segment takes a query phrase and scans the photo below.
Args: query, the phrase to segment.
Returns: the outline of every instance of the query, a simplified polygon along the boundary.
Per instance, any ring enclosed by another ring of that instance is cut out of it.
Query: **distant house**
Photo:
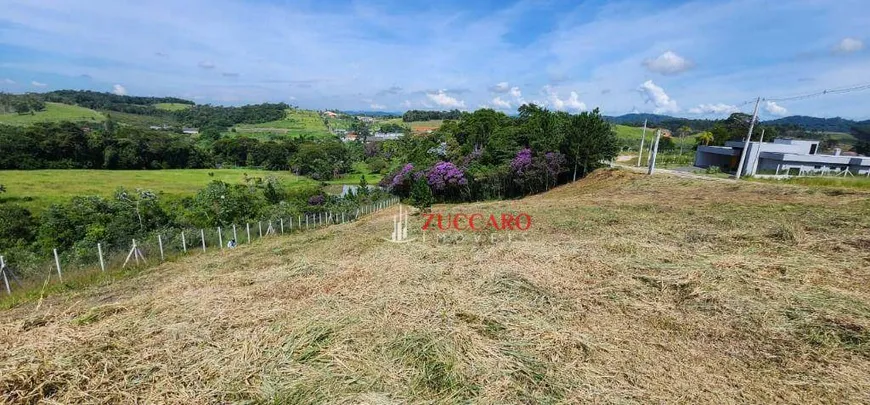
[[[870,177],[870,157],[851,156],[843,155],[838,148],[833,155],[818,154],[819,141],[784,139],[776,139],[772,142],[750,142],[744,159],[742,172],[747,175],[754,175],[760,171],[777,175],[840,174],[865,175]],[[740,158],[744,148],[744,141],[727,141],[724,146],[698,146],[694,163],[695,167],[705,167],[718,166],[722,171],[734,172],[740,164]]]
[[[372,136],[372,140],[393,140],[401,138],[404,134],[400,132],[393,132],[387,133],[377,132]]]
[[[347,132],[344,137],[343,140],[346,142],[356,141],[358,138],[358,137],[357,133],[353,132]]]
[[[185,134],[198,134],[199,132],[197,128],[192,128],[184,127],[181,131]]]
[[[337,116],[337,114],[331,111],[327,111],[323,114],[332,118],[336,118]]]
[[[149,125],[149,129],[154,130],[170,130],[168,129],[172,128],[165,124],[163,124],[159,126],[154,125],[150,126]]]
[[[356,118],[365,123],[373,123],[375,118],[363,116],[357,116]]]

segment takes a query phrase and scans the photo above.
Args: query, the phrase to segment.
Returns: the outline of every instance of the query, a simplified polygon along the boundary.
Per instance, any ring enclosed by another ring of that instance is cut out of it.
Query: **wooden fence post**
[[[98,248],[98,252],[101,269],[102,272],[105,272],[105,267],[102,249],[100,244],[99,242],[97,246]]]
[[[217,227],[219,240],[219,246],[222,251],[224,248],[224,246],[222,240],[222,234],[221,227]]]
[[[237,225],[233,224],[233,239],[237,244],[238,242],[237,237],[236,226]]]
[[[250,230],[250,225],[251,224],[247,223],[246,224],[247,239],[248,245],[251,241]]]
[[[262,221],[258,221],[259,232],[259,236],[261,239],[263,235],[262,230]]]
[[[57,270],[59,279],[62,283],[62,273],[58,255],[56,247],[53,251],[54,256]]]
[[[183,250],[184,253],[186,253],[186,243],[185,234],[183,230],[181,233],[181,234]]]
[[[284,232],[284,223],[283,218],[280,218],[280,228],[282,235]]]
[[[158,234],[158,240],[160,253],[161,261],[163,261],[165,260],[163,247],[162,239],[162,235]]]
[[[201,229],[201,235],[202,249],[204,253],[206,250],[206,244],[204,234],[204,229]]]

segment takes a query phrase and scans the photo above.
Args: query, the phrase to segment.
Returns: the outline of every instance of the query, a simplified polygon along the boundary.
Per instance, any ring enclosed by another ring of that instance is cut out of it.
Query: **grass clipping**
[[[495,243],[487,238],[442,243],[419,236],[419,223],[412,224],[414,241],[404,244],[385,243],[391,228],[391,212],[361,222],[267,240],[237,249],[184,258],[132,278],[78,292],[49,297],[39,306],[25,305],[3,312],[0,328],[0,401],[12,403],[423,403],[705,402],[850,403],[870,402],[870,198],[864,193],[825,193],[809,188],[762,184],[739,184],[644,176],[618,171],[600,171],[581,181],[525,200],[435,207],[436,212],[528,212],[535,220],[529,235]]]

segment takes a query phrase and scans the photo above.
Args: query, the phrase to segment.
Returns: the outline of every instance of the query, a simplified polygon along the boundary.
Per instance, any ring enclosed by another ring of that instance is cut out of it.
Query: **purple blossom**
[[[311,205],[322,205],[324,204],[326,200],[324,196],[325,195],[320,194],[312,196],[308,200],[308,204]]]
[[[528,148],[522,148],[517,154],[510,164],[511,170],[516,173],[521,175],[531,167],[532,163],[532,151]]]
[[[404,184],[406,180],[410,179],[410,174],[413,172],[414,168],[413,164],[408,163],[394,176],[390,185],[391,189]]]
[[[433,190],[442,191],[449,187],[453,187],[467,185],[468,183],[463,171],[450,162],[441,161],[437,163],[431,168],[427,174],[427,183]]]

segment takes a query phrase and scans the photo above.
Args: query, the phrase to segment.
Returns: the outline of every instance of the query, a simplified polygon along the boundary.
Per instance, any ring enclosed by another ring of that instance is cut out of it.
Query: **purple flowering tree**
[[[326,202],[326,199],[324,195],[320,194],[312,196],[308,200],[308,204],[311,205],[317,206],[322,205]]]
[[[444,197],[448,197],[455,196],[463,186],[467,186],[468,182],[463,171],[451,162],[442,161],[435,164],[426,174],[426,179],[427,183],[434,192]]]
[[[513,176],[514,181],[520,188],[522,193],[528,193],[537,192],[549,189],[557,183],[558,175],[563,172],[567,160],[564,155],[558,152],[548,152],[543,155],[534,156],[532,152],[529,148],[523,148],[517,154],[510,164],[510,171]]]
[[[407,195],[414,180],[419,179],[422,174],[414,171],[414,165],[411,163],[407,163],[392,174],[384,177],[379,184],[381,186],[389,190],[390,192],[401,195]]]

